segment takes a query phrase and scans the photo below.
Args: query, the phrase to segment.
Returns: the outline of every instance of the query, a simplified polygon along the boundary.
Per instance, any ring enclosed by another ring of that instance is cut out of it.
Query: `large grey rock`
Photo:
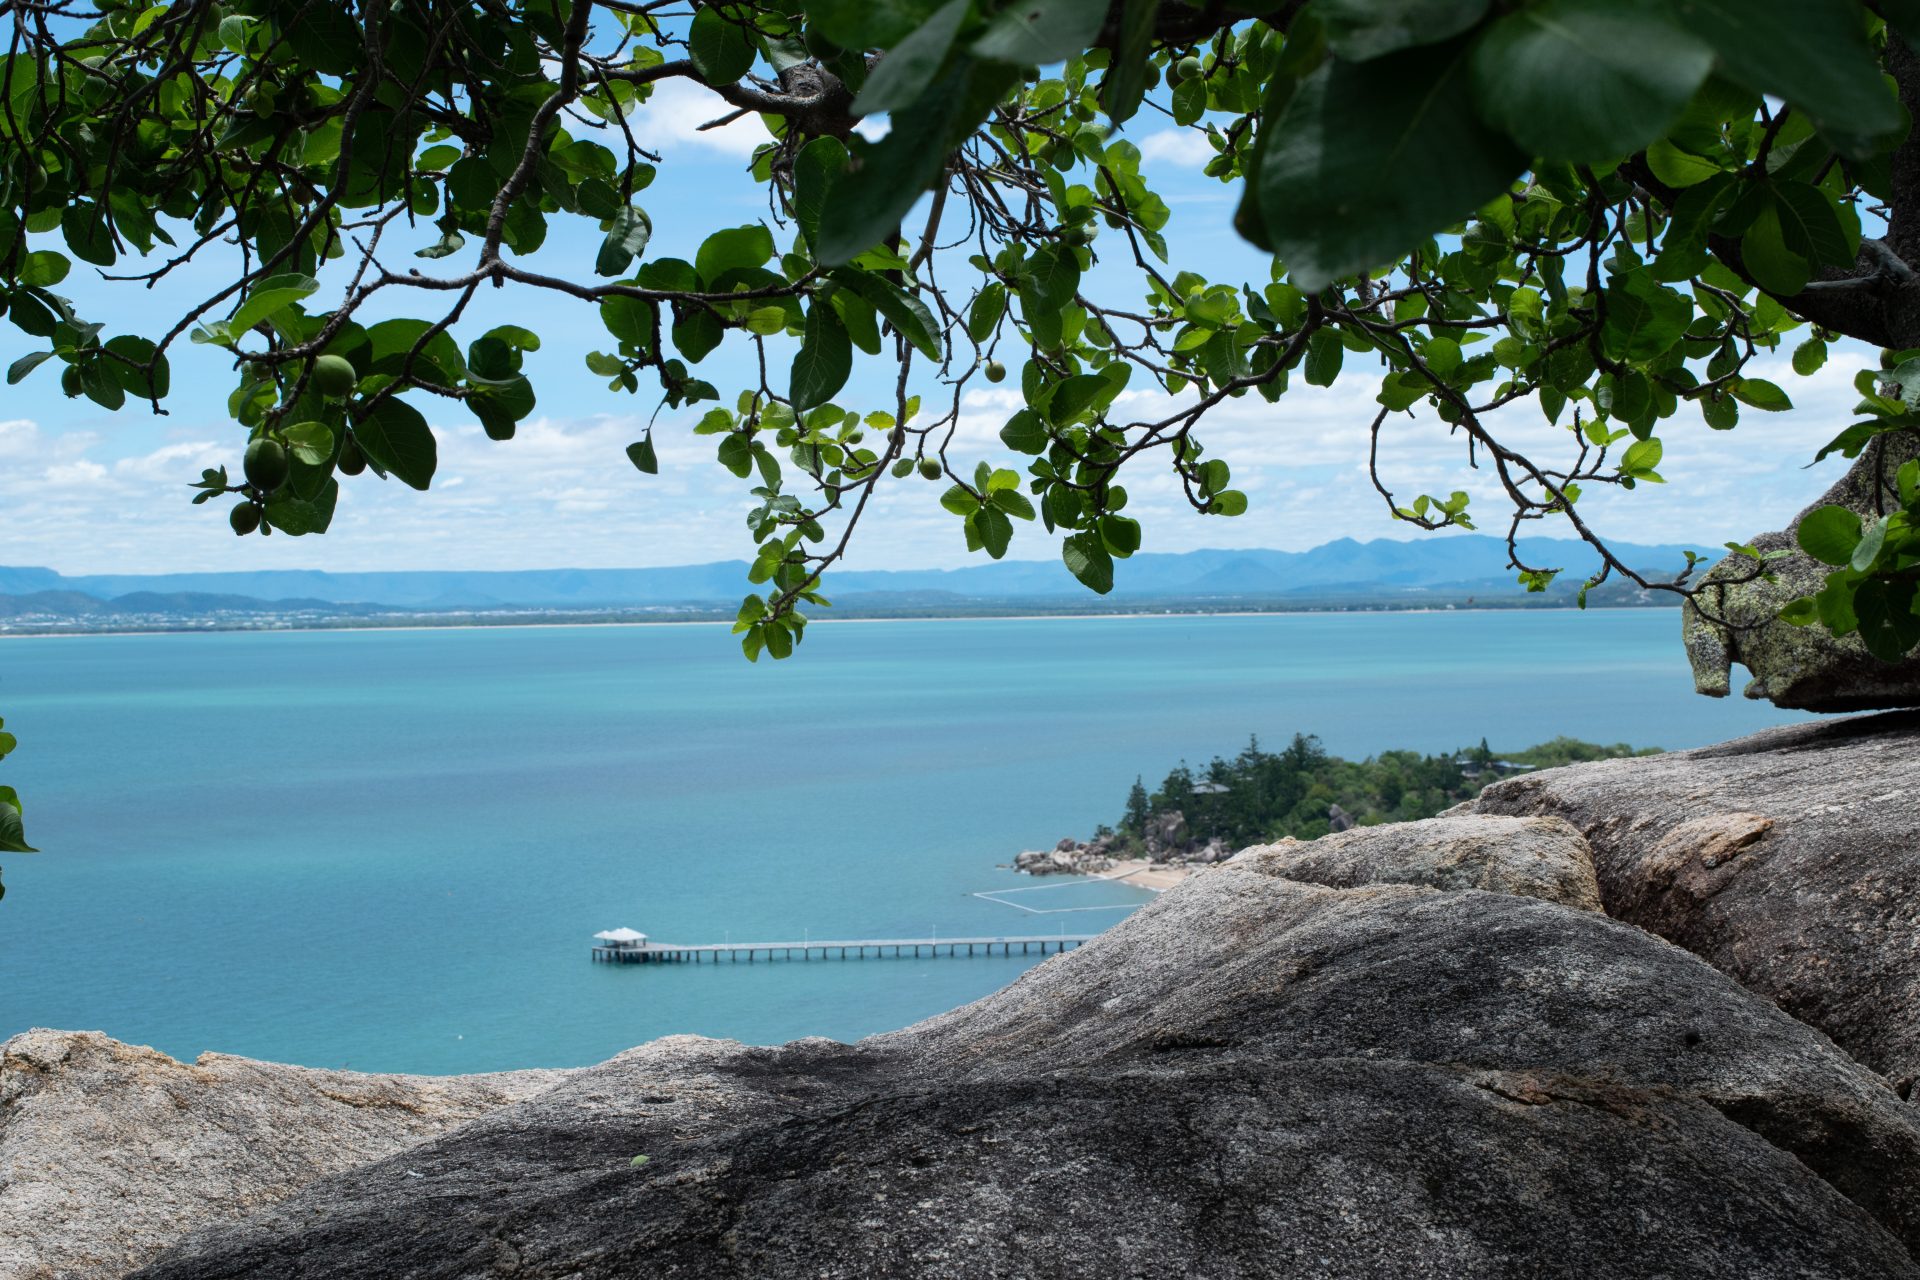
[[[1905,1097],[1920,1077],[1920,713],[1907,712],[1787,726],[1700,750],[1556,769],[1501,783],[1482,792],[1476,808],[1495,814],[1561,816],[1580,828],[1591,845],[1607,911],[1684,946],[1833,1039],[1861,1062],[1888,1075]]]
[[[121,1275],[185,1236],[195,1223],[212,1218],[227,1222],[282,1198],[319,1178],[380,1159],[500,1107],[525,1100],[564,1078],[564,1072],[534,1071],[446,1079],[313,1070],[209,1053],[190,1066],[148,1048],[125,1045],[98,1033],[32,1030],[0,1044],[0,1276],[8,1280],[70,1280]]]
[[[1688,954],[1630,926],[1533,896],[1388,884],[1336,890],[1283,877],[1254,857],[1203,870],[1082,949],[1048,961],[1002,992],[913,1028],[848,1046],[813,1040],[769,1050],[681,1038],[646,1046],[403,1155],[319,1184],[248,1223],[198,1237],[140,1275],[153,1280],[354,1277],[1202,1277],[1920,1277],[1920,1115],[1829,1042]]]
[[[1602,911],[1591,852],[1579,831],[1558,818],[1517,818],[1450,814],[1427,820],[1340,831],[1308,842],[1290,839],[1241,851],[1236,860],[1269,874],[1330,887],[1356,887],[1364,884],[1405,883],[1444,889],[1476,888],[1536,897],[1584,910]]]
[[[1819,592],[1830,570],[1798,549],[1795,533],[1802,518],[1820,506],[1838,504],[1869,515],[1883,511],[1894,473],[1905,460],[1920,455],[1920,432],[1903,432],[1881,437],[1827,493],[1795,517],[1785,531],[1760,535],[1750,542],[1758,551],[1785,554],[1766,563],[1775,580],[1750,579],[1755,567],[1750,557],[1728,556],[1701,578],[1702,594],[1682,608],[1683,641],[1693,670],[1697,693],[1715,697],[1728,696],[1732,663],[1746,666],[1753,677],[1743,691],[1748,698],[1767,699],[1784,708],[1832,712],[1920,706],[1920,655],[1887,664],[1871,656],[1857,633],[1837,639],[1822,627],[1798,627],[1779,621],[1776,614],[1790,602]]]

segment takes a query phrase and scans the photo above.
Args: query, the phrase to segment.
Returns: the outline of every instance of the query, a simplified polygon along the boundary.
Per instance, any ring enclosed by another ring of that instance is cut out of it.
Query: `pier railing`
[[[823,940],[685,945],[649,942],[638,946],[603,945],[592,947],[593,960],[611,963],[717,963],[723,958],[731,962],[770,960],[855,959],[873,957],[899,958],[944,955],[952,957],[980,955],[1047,954],[1067,950],[1091,940],[1095,934],[1041,936]]]

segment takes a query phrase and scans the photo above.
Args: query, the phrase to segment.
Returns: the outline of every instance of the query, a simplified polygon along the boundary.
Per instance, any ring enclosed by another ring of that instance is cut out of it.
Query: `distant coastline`
[[[636,611],[530,612],[413,614],[308,617],[261,614],[222,619],[186,618],[168,626],[147,618],[120,625],[102,617],[81,623],[0,621],[0,640],[127,636],[368,631],[377,632],[601,627],[732,626],[733,616],[724,610],[653,611],[667,616],[633,616]],[[1554,611],[1579,612],[1573,604],[1557,601],[1529,601],[1523,598],[1510,604],[1483,600],[1409,603],[1236,605],[1211,608],[1189,604],[1160,606],[1139,602],[1109,609],[1088,609],[1083,604],[1054,611],[1036,610],[1030,600],[1002,609],[931,611],[863,611],[856,608],[810,614],[813,623],[931,622],[954,621],[1084,621],[1108,619],[1187,619],[1203,617],[1253,617],[1281,615],[1487,613]],[[1661,600],[1636,596],[1630,599],[1589,602],[1588,611],[1677,608]]]

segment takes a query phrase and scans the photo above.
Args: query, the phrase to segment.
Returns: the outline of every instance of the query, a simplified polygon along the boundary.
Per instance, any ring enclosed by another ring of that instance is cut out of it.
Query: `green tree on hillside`
[[[745,653],[788,656],[881,485],[923,483],[970,548],[1003,557],[1022,523],[1058,531],[1066,570],[1099,593],[1148,536],[1128,511],[1127,474],[1167,467],[1196,512],[1231,518],[1254,501],[1207,439],[1210,415],[1228,401],[1359,378],[1376,391],[1370,469],[1385,511],[1423,529],[1502,525],[1519,581],[1541,591],[1559,570],[1524,558],[1515,536],[1544,523],[1586,539],[1609,577],[1685,594],[1692,580],[1643,580],[1582,513],[1584,491],[1661,482],[1662,432],[1700,419],[1718,431],[1791,403],[1752,363],[1786,346],[1809,374],[1842,336],[1884,349],[1881,369],[1859,371],[1860,419],[1829,446],[1852,455],[1920,422],[1920,150],[1906,139],[1920,89],[1919,0],[741,0],[106,0],[0,5],[0,297],[17,336],[7,379],[47,376],[105,408],[166,404],[172,353],[198,342],[231,357],[235,463],[200,476],[197,493],[243,534],[323,534],[345,489],[387,481],[429,489],[438,463],[427,415],[468,416],[505,441],[537,403],[524,363],[543,337],[515,324],[477,331],[464,314],[482,288],[541,291],[578,301],[604,332],[582,363],[646,414],[687,409],[743,492],[756,588],[738,610]],[[767,136],[750,163],[768,212],[670,254],[655,251],[648,206],[684,197],[644,142],[652,93],[670,79],[711,88],[717,117],[757,119]],[[1814,522],[1831,583],[1790,617],[1860,634],[1883,657],[1915,647],[1920,466],[1905,466],[1885,515]],[[1259,279],[1212,279],[1184,259],[1134,139],[1169,124],[1204,142],[1203,171],[1237,196],[1239,233],[1272,256]],[[1391,417],[1435,421],[1502,487],[1499,512],[1470,511],[1466,493],[1425,493],[1376,442]],[[184,315],[82,314],[60,289],[75,270],[141,284],[178,276],[206,289]],[[955,441],[963,394],[1006,378],[1021,396],[999,436],[1023,467],[996,466]],[[1541,411],[1566,431],[1553,456],[1516,447],[1506,423]],[[595,229],[588,255],[542,247],[567,222]],[[658,469],[651,425],[627,450],[640,473]]]
[[[1265,753],[1255,739],[1232,760],[1216,757],[1207,765],[1207,777],[1227,790],[1212,794],[1194,795],[1191,772],[1183,762],[1149,795],[1137,779],[1112,846],[1120,853],[1144,852],[1144,834],[1153,815],[1181,814],[1179,847],[1191,851],[1217,838],[1233,849],[1286,837],[1312,839],[1329,831],[1329,806],[1337,804],[1364,825],[1427,818],[1474,796],[1486,785],[1519,772],[1571,763],[1657,753],[1620,744],[1598,745],[1564,737],[1498,758],[1483,739],[1478,747],[1438,756],[1393,750],[1365,760],[1351,761],[1328,754],[1314,736],[1297,734],[1280,753]],[[1146,814],[1135,823],[1136,806]]]
[[[1141,777],[1137,776],[1128,793],[1120,830],[1137,836],[1143,834],[1150,815],[1149,799]]]

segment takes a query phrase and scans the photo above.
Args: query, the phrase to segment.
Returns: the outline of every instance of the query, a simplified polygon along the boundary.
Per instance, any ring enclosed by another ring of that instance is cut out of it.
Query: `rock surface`
[[[1869,654],[1857,633],[1838,639],[1820,627],[1798,627],[1779,621],[1776,615],[1788,602],[1819,592],[1830,569],[1799,550],[1795,534],[1801,520],[1820,506],[1841,505],[1868,515],[1881,511],[1880,484],[1888,484],[1900,464],[1920,454],[1920,432],[1901,432],[1881,437],[1826,494],[1796,516],[1785,531],[1757,535],[1750,544],[1763,553],[1787,553],[1766,563],[1776,580],[1750,579],[1754,568],[1750,557],[1728,556],[1702,577],[1701,608],[1691,601],[1682,608],[1683,638],[1699,693],[1720,698],[1729,694],[1731,664],[1745,665],[1753,677],[1744,690],[1748,698],[1768,699],[1781,707],[1832,712],[1920,706],[1920,655],[1885,664]]]
[[[202,1234],[141,1274],[149,1280],[362,1277],[1219,1277],[1829,1277],[1920,1278],[1920,1112],[1814,1032],[1691,956],[1641,930],[1541,897],[1395,882],[1334,889],[1284,877],[1288,850],[1203,870],[1083,948],[1044,963],[1004,991],[918,1026],[849,1046],[811,1040],[767,1050],[680,1037],[645,1046],[395,1158],[317,1184],[244,1224]],[[1338,874],[1451,883],[1460,870],[1404,841],[1399,856],[1362,848],[1358,832]],[[1516,833],[1570,843],[1552,824],[1517,824]]]
[[[73,1277],[118,1276],[182,1238],[197,1219],[229,1220],[272,1203],[314,1180],[385,1157],[495,1109],[527,1099],[560,1081],[566,1073],[534,1071],[444,1079],[315,1070],[208,1053],[189,1066],[153,1050],[122,1044],[98,1033],[33,1030],[0,1044],[0,1277],[10,1280],[69,1280]]]
[[[1592,847],[1607,912],[1677,942],[1828,1036],[1860,1061],[1888,1076],[1906,1097],[1920,1076],[1920,713],[1907,712],[1787,726],[1700,750],[1551,770],[1491,786],[1475,804],[1482,813],[1562,816],[1583,832]]]
[[[1532,896],[1597,913],[1603,909],[1588,843],[1574,827],[1559,818],[1511,818],[1466,814],[1334,833],[1311,841],[1287,840],[1242,851],[1235,860],[1250,862],[1263,872],[1328,887],[1348,888],[1371,883],[1409,883],[1450,890],[1473,888]]]

